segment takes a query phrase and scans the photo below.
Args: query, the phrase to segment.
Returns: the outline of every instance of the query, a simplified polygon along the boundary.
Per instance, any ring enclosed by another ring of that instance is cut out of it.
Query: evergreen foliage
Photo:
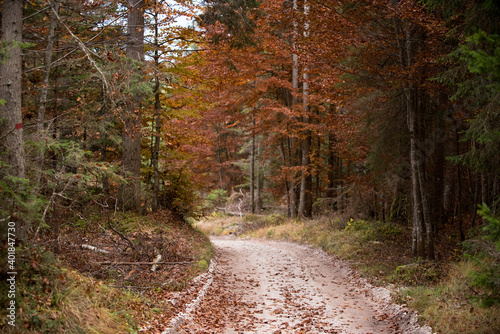
[[[482,216],[485,221],[485,225],[483,228],[483,239],[471,240],[466,245],[468,248],[469,256],[476,264],[477,270],[470,272],[474,286],[479,287],[482,293],[479,296],[483,305],[487,307],[500,303],[500,218],[492,212],[487,205],[483,204],[479,206],[478,213]]]

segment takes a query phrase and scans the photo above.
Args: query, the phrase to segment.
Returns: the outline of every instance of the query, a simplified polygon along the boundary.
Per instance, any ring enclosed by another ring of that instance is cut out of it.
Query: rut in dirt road
[[[390,320],[379,304],[370,299],[370,290],[355,284],[356,279],[348,268],[344,267],[341,262],[313,248],[290,243],[247,239],[225,238],[218,237],[211,240],[216,247],[218,264],[212,288],[192,318],[181,327],[181,332],[196,333],[384,333],[410,333],[402,330]],[[411,331],[411,333],[425,333],[418,331]]]

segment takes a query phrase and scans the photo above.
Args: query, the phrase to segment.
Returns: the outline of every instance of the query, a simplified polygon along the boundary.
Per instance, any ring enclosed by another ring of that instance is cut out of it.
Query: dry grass
[[[126,306],[132,297],[118,290],[109,288],[101,283],[64,268],[49,252],[39,248],[21,250],[20,254],[23,264],[19,269],[17,278],[18,300],[16,327],[9,326],[4,323],[0,324],[0,328],[9,333],[101,333],[105,334],[134,332],[137,328]]]
[[[201,231],[207,235],[227,235],[232,232],[235,233],[237,224],[243,220],[240,217],[230,216],[231,217],[215,214],[201,221],[196,223],[196,227]]]
[[[63,318],[67,320],[63,326],[67,331],[73,333],[82,330],[86,333],[101,333],[105,334],[134,332],[135,326],[130,315],[128,319],[124,315],[125,310],[120,310],[120,298],[124,306],[132,296],[124,294],[118,290],[109,288],[98,283],[93,283],[75,273],[68,275],[73,282],[67,289],[69,292],[65,299],[61,301],[61,306],[58,314]],[[58,316],[55,311],[52,316]]]
[[[15,329],[5,323],[7,308],[0,309],[0,332],[17,333],[137,333],[139,327],[153,323],[150,332],[160,332],[164,322],[175,315],[183,305],[180,301],[175,307],[168,303],[162,303],[171,295],[185,288],[190,279],[206,269],[213,253],[209,239],[199,231],[182,221],[176,220],[167,212],[159,212],[145,217],[129,214],[123,214],[110,217],[118,221],[111,230],[109,219],[98,212],[90,211],[79,220],[59,230],[60,249],[51,249],[50,245],[55,243],[45,242],[46,246],[28,247],[19,250],[17,261],[19,265],[17,280],[17,315]],[[156,251],[161,252],[164,260],[181,264],[162,265],[153,273],[149,266],[134,266],[120,265],[120,261],[127,262],[149,261]],[[110,252],[105,255],[76,247],[82,240]],[[133,245],[134,251],[124,252],[126,245]],[[111,265],[99,264],[99,261],[119,262]],[[0,306],[6,302],[5,294],[0,297]],[[1,280],[0,287],[3,291],[6,280]],[[186,294],[186,300],[192,297]]]
[[[491,334],[500,333],[500,308],[498,304],[490,307],[482,307],[479,302],[475,297],[478,291],[476,287],[472,288],[469,273],[475,269],[475,264],[469,261],[463,261],[458,263],[451,265],[448,275],[439,283],[433,286],[427,287],[423,286],[406,289],[401,290],[398,297],[412,308],[418,310],[424,320],[440,333],[447,334],[463,333],[478,334]]]

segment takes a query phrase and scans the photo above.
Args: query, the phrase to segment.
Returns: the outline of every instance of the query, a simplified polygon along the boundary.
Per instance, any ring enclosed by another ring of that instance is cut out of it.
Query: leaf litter
[[[199,304],[198,308],[177,328],[176,333],[361,333],[401,333],[424,334],[432,333],[431,328],[418,326],[417,315],[398,305],[391,304],[390,290],[371,286],[346,264],[338,259],[311,247],[285,242],[244,239],[237,239],[233,237],[213,237],[212,241],[216,247],[216,253],[219,264],[214,274],[212,287]]]

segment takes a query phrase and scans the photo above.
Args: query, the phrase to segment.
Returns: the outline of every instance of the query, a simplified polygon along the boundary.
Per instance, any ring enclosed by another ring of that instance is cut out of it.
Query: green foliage
[[[199,270],[201,271],[205,271],[207,270],[209,266],[207,261],[204,259],[203,259],[199,261],[197,265]]]
[[[423,260],[418,260],[415,262],[410,264],[398,266],[393,274],[390,279],[406,285],[426,285],[434,283],[438,281],[442,276],[442,270],[437,263],[433,261]]]
[[[33,187],[30,186],[28,179],[15,177],[8,175],[0,178],[0,218],[6,218],[11,217],[16,220],[20,219],[22,221],[30,223],[40,221],[42,212],[42,208],[46,205],[47,201],[43,196],[33,193]],[[0,160],[0,171],[3,175],[4,168],[6,167]]]
[[[411,308],[416,310],[424,321],[430,325],[436,332],[450,334],[460,333],[477,334],[498,333],[500,328],[500,323],[499,310],[498,306],[487,308],[477,307],[471,296],[477,288],[471,289],[471,281],[469,272],[476,269],[476,265],[472,261],[465,260],[455,264],[452,264],[448,267],[447,274],[444,278],[435,284],[420,286],[416,285],[398,289],[396,293],[395,300],[399,303],[406,304]]]
[[[250,13],[258,8],[260,4],[257,0],[233,0],[229,1],[221,0],[206,0],[206,9],[203,14],[198,17],[201,23],[206,25],[215,24],[218,22],[225,26],[228,32],[216,34],[212,38],[212,42],[217,43],[226,36],[231,36],[231,46],[237,48],[241,48],[245,46],[256,44],[253,38],[255,27],[255,23],[252,19]]]
[[[478,213],[485,219],[487,224],[483,230],[485,234],[485,238],[493,242],[496,246],[499,251],[500,249],[500,220],[497,216],[492,213],[490,208],[484,203],[481,205],[479,205]]]
[[[205,201],[204,208],[210,210],[214,210],[218,207],[220,207],[226,204],[229,198],[227,194],[227,191],[222,189],[214,189],[205,197]]]
[[[472,142],[469,151],[459,156],[448,158],[453,162],[460,163],[473,168],[477,171],[485,171],[499,174],[500,166],[497,156],[500,143],[500,35],[487,33],[478,29],[475,33],[468,37],[465,42],[449,55],[447,59],[456,65],[440,77],[438,81],[454,86],[457,90],[451,100],[463,100],[468,109],[474,112],[474,118],[470,120],[467,129],[463,132],[462,141]]]
[[[50,226],[45,222],[50,222],[53,213],[67,211],[66,208],[99,199],[103,195],[102,188],[96,185],[102,184],[102,180],[105,176],[109,180],[118,182],[121,178],[119,174],[118,166],[107,163],[92,162],[92,152],[82,148],[80,143],[70,140],[58,140],[48,137],[41,141],[26,141],[27,150],[37,159],[37,163],[27,164],[27,175],[30,180],[31,186],[24,186],[25,191],[11,195],[21,197],[22,205],[18,205],[22,210],[30,212],[29,220],[33,223],[37,222],[42,229]],[[39,159],[48,155],[52,156],[50,163],[43,163],[41,169]]]
[[[479,205],[478,213],[482,216],[486,223],[483,229],[483,238],[469,241],[465,244],[467,255],[476,265],[476,269],[470,272],[470,276],[473,280],[473,285],[481,289],[480,298],[484,306],[491,306],[496,304],[500,304],[500,220],[498,216],[494,215],[486,204]]]
[[[345,227],[345,231],[362,231],[369,230],[370,228],[370,223],[363,220],[359,220],[355,221],[355,220],[351,218],[347,223],[347,226]]]
[[[40,247],[21,247],[16,250],[18,269],[16,279],[16,303],[18,311],[16,318],[16,327],[23,329],[18,332],[41,333],[114,333],[119,332],[124,333],[131,332],[137,329],[135,322],[122,304],[130,298],[119,292],[83,277],[63,267],[52,252]],[[7,307],[3,307],[0,311],[0,331],[5,325]],[[0,305],[4,306],[8,295],[3,293],[0,297]],[[6,291],[6,279],[2,274],[1,291]]]
[[[5,61],[11,57],[11,54],[10,49],[12,48],[19,47],[22,49],[27,49],[37,45],[33,43],[25,43],[14,41],[2,41],[2,43],[0,43],[0,63],[5,63]]]
[[[466,40],[467,43],[462,45],[459,47],[460,57],[467,65],[469,72],[477,74],[486,74],[493,81],[491,84],[495,89],[499,89],[500,73],[500,36],[495,34],[488,34],[480,29],[479,31],[470,36]]]
[[[379,241],[387,241],[396,239],[403,234],[402,228],[397,224],[374,221],[355,220],[351,218],[347,223],[347,226],[343,229],[348,232],[352,232],[357,234],[365,240],[378,242]]]
[[[174,169],[163,172],[160,177],[166,185],[160,189],[159,196],[159,202],[162,208],[170,210],[180,216],[184,217],[186,216],[197,215],[196,208],[199,198],[197,194],[193,190],[195,187],[193,183],[193,176],[191,171],[182,168],[178,169]]]

